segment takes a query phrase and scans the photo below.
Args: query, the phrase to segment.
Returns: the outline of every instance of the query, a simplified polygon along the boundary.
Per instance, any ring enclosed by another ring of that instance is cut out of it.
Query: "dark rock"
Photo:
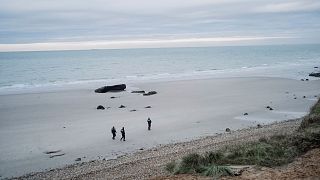
[[[62,127],[65,128],[67,127]]]
[[[57,150],[53,151],[46,151],[43,153],[48,154],[54,154],[62,151],[60,150]]]
[[[265,108],[269,109],[272,107],[268,106]]]
[[[144,95],[142,96],[148,96],[153,95],[158,93],[155,91],[151,91],[147,93],[142,94]]]
[[[144,148],[140,148],[139,150],[144,150]]]
[[[294,97],[294,99],[297,99],[297,97]]]
[[[108,86],[104,86],[95,90],[96,93],[102,93],[111,92],[115,92],[124,91],[126,89],[126,85],[124,84],[117,84],[119,85]]]
[[[144,94],[146,92],[142,90],[143,91],[133,91],[130,93],[140,93]]]
[[[274,109],[270,107],[269,110],[273,110]]]
[[[304,81],[304,79],[301,79],[301,81]]]
[[[257,124],[257,127],[260,128],[263,126],[261,124]]]
[[[313,68],[317,68],[319,67],[315,67]]]
[[[306,81],[309,81],[309,79],[306,79]]]
[[[98,111],[100,108],[100,110],[104,110],[105,109],[102,105],[98,105],[100,106],[97,106]]]
[[[144,108],[153,108],[151,106],[147,106]]]
[[[306,98],[306,96],[303,96],[303,98]]]
[[[52,158],[62,156],[66,154],[64,153],[60,154],[58,154],[50,156],[50,158]]]
[[[111,96],[110,99],[113,99],[117,97]]]
[[[248,115],[248,113],[244,113],[243,115]]]
[[[78,158],[74,161],[81,161],[81,158]]]
[[[230,128],[226,128],[226,132],[231,132],[231,129]]]
[[[320,77],[320,73],[313,73],[315,72],[311,73],[310,72],[309,76],[318,77]]]
[[[125,108],[127,106],[122,105],[120,106],[118,107],[120,108]]]
[[[134,110],[130,110],[130,112],[134,112],[138,110],[132,109]]]

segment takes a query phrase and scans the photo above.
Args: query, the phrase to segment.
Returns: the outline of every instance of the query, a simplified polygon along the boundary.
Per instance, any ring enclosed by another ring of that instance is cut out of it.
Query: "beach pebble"
[[[77,159],[74,160],[76,161],[81,161],[81,158],[77,158]]]
[[[226,132],[231,132],[231,129],[230,128],[226,128]]]
[[[134,110],[130,110],[130,112],[134,112],[138,110],[132,109]]]
[[[243,115],[248,115],[248,113],[244,113]]]
[[[147,106],[144,108],[153,108],[151,106]]]

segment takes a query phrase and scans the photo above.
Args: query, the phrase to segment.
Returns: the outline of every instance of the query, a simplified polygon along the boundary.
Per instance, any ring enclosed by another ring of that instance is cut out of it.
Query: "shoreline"
[[[243,77],[245,78],[213,78],[196,80],[144,83],[134,85],[133,87],[142,90],[155,90],[160,93],[149,97],[145,97],[127,92],[104,94],[95,94],[92,89],[45,93],[10,95],[0,96],[0,111],[3,116],[1,122],[1,134],[0,141],[3,147],[0,159],[1,163],[0,170],[2,177],[11,177],[9,171],[14,175],[54,168],[76,163],[75,159],[81,157],[81,163],[99,159],[113,159],[124,154],[137,152],[141,149],[148,149],[163,144],[189,141],[201,137],[211,136],[217,133],[224,133],[226,128],[233,130],[245,128],[251,126],[269,124],[275,121],[279,121],[301,117],[306,114],[313,103],[320,87],[319,80],[305,82],[280,78]],[[121,126],[125,126],[128,133],[128,141],[124,143],[111,140],[110,128],[116,124],[118,132]],[[62,157],[51,158],[43,152],[61,150]],[[149,115],[153,121],[152,130],[147,132],[146,120]],[[102,111],[95,110],[99,103],[112,108]],[[117,108],[123,103],[127,108],[121,109]],[[273,112],[265,108],[269,105],[273,107]],[[144,109],[147,105],[151,105],[152,109]],[[114,95],[116,99],[109,99]],[[137,112],[130,112],[135,108]],[[248,113],[247,117],[243,113]]]
[[[103,160],[97,160],[69,165],[64,167],[41,172],[30,173],[19,177],[15,177],[15,179],[35,179],[39,178],[50,179],[86,179],[90,178],[103,179],[112,177],[112,179],[146,179],[170,175],[169,173],[165,171],[165,165],[173,160],[178,160],[185,155],[196,152],[202,154],[209,151],[220,149],[231,144],[237,144],[256,141],[261,138],[265,138],[277,134],[292,134],[300,125],[302,118],[276,122],[258,127],[250,127],[238,130],[223,133],[212,136],[201,137],[190,141],[161,145],[148,149],[120,156],[115,159]],[[122,169],[126,169],[127,173],[123,174]]]

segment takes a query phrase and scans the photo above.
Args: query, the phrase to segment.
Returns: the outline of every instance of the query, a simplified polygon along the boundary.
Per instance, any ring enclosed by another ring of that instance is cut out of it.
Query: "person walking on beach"
[[[150,132],[151,128],[151,124],[152,122],[149,116],[147,121],[148,125],[148,129]]]
[[[114,126],[113,126],[111,130],[112,135],[113,135],[112,139],[114,140],[116,136],[116,130]]]
[[[120,142],[121,140],[125,141],[125,132],[124,127],[122,127],[121,132],[122,138],[121,136]]]

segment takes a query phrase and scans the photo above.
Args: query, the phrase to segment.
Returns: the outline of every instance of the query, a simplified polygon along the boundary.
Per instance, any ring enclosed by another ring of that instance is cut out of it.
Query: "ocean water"
[[[249,46],[227,47],[207,47],[183,48],[130,49],[108,50],[55,51],[37,52],[0,52],[0,94],[4,94],[12,91],[17,92],[20,90],[54,87],[58,86],[60,87],[72,84],[87,84],[93,82],[109,83],[116,82],[152,81],[157,80],[187,79],[208,77],[245,76],[267,76],[300,79],[308,77],[308,73],[319,70],[315,66],[320,66],[320,45],[278,45],[272,46]]]

